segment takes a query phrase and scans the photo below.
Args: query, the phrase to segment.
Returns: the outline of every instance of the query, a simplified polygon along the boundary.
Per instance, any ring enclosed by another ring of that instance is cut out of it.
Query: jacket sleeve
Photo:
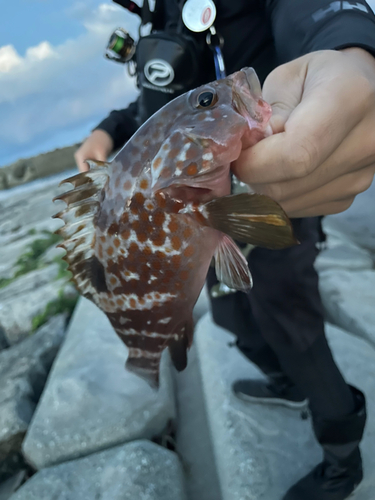
[[[98,129],[103,130],[109,134],[113,140],[114,144],[114,150],[116,150],[123,146],[137,130],[139,126],[137,118],[138,112],[138,101],[135,101],[128,106],[128,108],[121,110],[115,110],[110,113],[108,117],[103,120],[94,130]]]
[[[375,56],[375,15],[365,0],[345,1],[315,0],[266,0],[266,8],[271,20],[275,44],[280,63],[286,62],[308,53],[319,50],[328,49],[341,49],[349,47],[359,47],[367,50]]]

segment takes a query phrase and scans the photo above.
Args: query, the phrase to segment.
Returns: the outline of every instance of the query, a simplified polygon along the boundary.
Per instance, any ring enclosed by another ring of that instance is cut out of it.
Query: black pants
[[[248,294],[238,292],[221,297],[211,299],[213,317],[216,323],[237,335],[237,346],[247,358],[257,365],[264,373],[272,377],[282,376],[300,389],[301,394],[309,399],[312,410],[326,418],[340,417],[353,411],[354,405],[351,393],[335,363],[325,337],[322,305],[318,288],[318,276],[313,265],[318,252],[316,245],[321,239],[322,232],[319,218],[294,219],[293,224],[300,245],[283,250],[270,250],[255,248],[249,255],[248,260],[255,286]],[[217,282],[214,270],[210,269],[207,280],[209,291]]]

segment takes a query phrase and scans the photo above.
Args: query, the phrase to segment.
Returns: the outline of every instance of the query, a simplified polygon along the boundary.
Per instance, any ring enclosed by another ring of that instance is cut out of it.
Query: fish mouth
[[[253,68],[245,68],[233,75],[232,88],[232,105],[236,112],[245,118],[251,130],[258,129],[266,133],[264,134],[269,136],[271,132],[269,126],[267,127],[268,121],[272,113],[271,107],[263,100],[260,82]]]

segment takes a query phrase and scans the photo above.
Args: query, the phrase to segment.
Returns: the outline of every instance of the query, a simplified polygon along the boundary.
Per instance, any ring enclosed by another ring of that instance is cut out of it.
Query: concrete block
[[[262,376],[255,366],[248,361],[233,347],[228,346],[234,337],[226,331],[216,326],[208,314],[199,322],[196,333],[196,342],[209,423],[222,493],[223,500],[280,500],[287,489],[321,460],[321,452],[314,438],[309,420],[302,420],[298,411],[258,404],[247,403],[236,398],[231,390],[232,383],[238,378],[258,378]],[[366,342],[328,324],[327,332],[339,364],[349,381],[365,391],[369,399],[369,421],[363,446],[365,464],[367,475],[362,488],[355,500],[369,500],[375,487],[375,459],[372,451],[375,445],[375,401],[373,397],[375,386],[375,351],[369,348]]]
[[[71,461],[39,471],[14,494],[10,500],[48,500],[60,498],[66,500],[186,500],[183,481],[182,471],[176,455],[172,452],[148,441],[137,441],[96,453],[81,459]]]
[[[169,359],[165,357],[162,364],[160,390],[156,391],[150,388],[146,382],[124,368],[128,350],[114,331],[104,313],[88,300],[81,298],[71,321],[66,340],[55,363],[47,385],[37,409],[23,445],[23,451],[29,462],[39,469],[54,464],[77,458],[129,441],[142,438],[151,438],[162,433],[170,421],[175,419],[175,406]]]

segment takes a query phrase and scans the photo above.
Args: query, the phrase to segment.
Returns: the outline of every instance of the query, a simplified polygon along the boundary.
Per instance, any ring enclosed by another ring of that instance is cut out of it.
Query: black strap
[[[153,12],[151,12],[149,4],[149,0],[145,0],[143,1],[142,12],[142,24],[144,25],[148,23],[152,23],[153,21]]]
[[[142,12],[140,7],[134,2],[130,0],[112,0],[116,3],[120,5],[125,8],[131,12],[136,14],[141,17]]]

